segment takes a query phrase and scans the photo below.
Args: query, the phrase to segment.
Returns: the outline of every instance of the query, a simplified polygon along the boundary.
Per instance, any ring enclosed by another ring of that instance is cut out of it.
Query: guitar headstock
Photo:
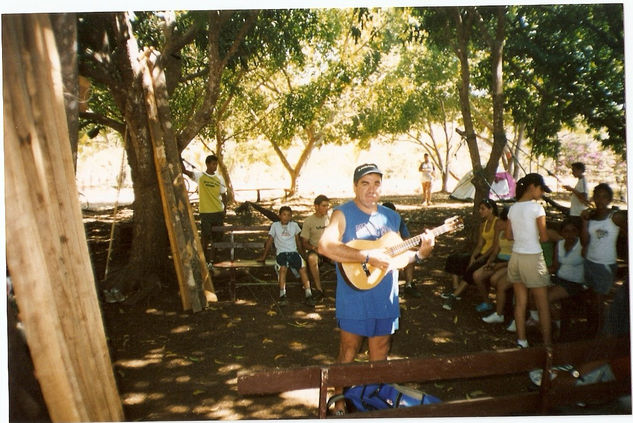
[[[463,219],[459,216],[454,216],[444,220],[444,226],[446,227],[447,231],[456,231],[464,229]]]

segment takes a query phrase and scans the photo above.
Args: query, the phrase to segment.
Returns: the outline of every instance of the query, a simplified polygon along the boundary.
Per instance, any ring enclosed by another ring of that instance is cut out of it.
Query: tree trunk
[[[306,128],[306,133],[308,141],[294,167],[290,164],[281,148],[278,144],[271,140],[270,141],[273,148],[282,163],[282,164],[287,171],[290,177],[290,185],[288,195],[293,196],[297,190],[297,180],[300,175],[302,169],[320,138],[319,136],[315,134],[311,128]]]
[[[467,14],[463,17],[459,8],[454,8],[454,19],[457,30],[457,36],[456,53],[460,62],[460,82],[458,88],[462,118],[464,124],[466,141],[469,149],[473,173],[476,175],[481,168],[481,162],[477,142],[476,133],[474,127],[470,102],[470,73],[468,60],[469,58],[469,43],[472,18]],[[478,184],[475,184],[476,189]]]
[[[218,158],[218,165],[220,174],[224,177],[227,190],[227,203],[234,203],[235,201],[234,189],[233,189],[231,177],[227,167],[224,161],[224,150],[223,150],[225,141],[218,127],[216,133],[216,155]]]
[[[474,127],[470,102],[470,75],[468,59],[469,57],[469,42],[472,23],[472,12],[464,14],[460,13],[460,8],[454,8],[453,13],[457,31],[456,53],[460,62],[460,81],[458,89],[465,132],[464,136],[466,140],[470,156],[473,175],[472,182],[475,187],[475,194],[473,212],[473,218],[478,222],[477,206],[482,199],[488,196],[489,188],[481,177],[483,174],[476,134]],[[479,225],[474,225],[475,228]]]
[[[121,28],[118,41],[128,54],[117,55],[118,62],[116,65],[124,82],[125,90],[112,89],[117,106],[122,112],[126,126],[125,146],[133,182],[134,197],[133,210],[133,239],[128,262],[122,272],[115,275],[108,285],[116,285],[125,293],[144,285],[146,281],[156,280],[153,275],[164,281],[173,280],[175,275],[173,265],[169,258],[169,245],[156,171],[153,159],[153,153],[141,74],[138,68],[138,48],[135,40],[130,38],[131,29],[124,14],[116,14],[114,18],[117,28]]]
[[[493,182],[498,164],[507,142],[504,125],[504,100],[503,77],[503,50],[505,42],[505,7],[501,6],[496,8],[497,22],[497,26],[494,40],[491,40],[491,57],[492,67],[491,71],[492,79],[493,120],[493,143],[490,155],[484,171],[484,176],[488,182]]]
[[[521,168],[519,165],[519,161],[521,153],[522,144],[524,136],[525,130],[525,124],[519,124],[519,130],[515,144],[513,154],[513,170],[512,174],[515,180],[519,179]]]

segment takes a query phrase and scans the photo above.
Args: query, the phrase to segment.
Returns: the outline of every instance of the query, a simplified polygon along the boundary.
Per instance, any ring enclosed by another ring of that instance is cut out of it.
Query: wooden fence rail
[[[271,394],[302,389],[319,388],[319,419],[327,416],[327,391],[329,387],[377,383],[399,383],[414,382],[419,383],[465,379],[526,373],[537,368],[545,369],[545,374],[551,371],[553,366],[567,364],[578,366],[586,362],[621,357],[629,357],[629,372],[618,375],[616,381],[575,387],[559,386],[545,376],[539,391],[467,400],[451,401],[414,407],[345,414],[347,418],[389,417],[472,416],[498,416],[522,414],[546,414],[552,407],[600,398],[614,398],[620,395],[630,395],[630,338],[604,338],[595,340],[555,345],[551,348],[537,347],[427,358],[395,360],[363,363],[338,364],[326,366],[313,366],[291,369],[277,369],[238,376],[238,392],[243,395],[254,395]]]

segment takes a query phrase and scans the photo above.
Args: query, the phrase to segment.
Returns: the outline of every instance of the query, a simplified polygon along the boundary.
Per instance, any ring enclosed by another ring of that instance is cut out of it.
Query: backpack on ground
[[[395,384],[380,384],[356,385],[345,389],[343,394],[336,395],[330,398],[327,404],[328,408],[335,402],[343,398],[354,407],[355,411],[369,411],[393,408],[397,408],[417,406],[427,404],[439,403],[441,400],[431,395],[415,389]]]

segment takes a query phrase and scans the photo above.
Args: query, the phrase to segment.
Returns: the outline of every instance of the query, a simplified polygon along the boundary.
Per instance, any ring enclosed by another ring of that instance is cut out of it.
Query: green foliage
[[[559,151],[558,132],[564,127],[575,128],[580,119],[601,143],[620,154],[624,154],[626,146],[625,139],[624,88],[623,17],[622,4],[590,5],[528,6],[515,9],[510,17],[510,29],[505,53],[508,85],[506,91],[506,101],[512,111],[515,121],[526,123],[527,133],[533,144],[535,153],[554,157]]]
[[[348,129],[351,137],[366,141],[381,134],[395,135],[404,133],[412,129],[423,129],[429,122],[440,123],[457,119],[459,104],[455,89],[457,74],[457,61],[454,56],[432,46],[414,44],[416,45],[403,45],[396,56],[398,63],[393,69],[384,71],[380,82],[373,87],[373,94],[355,117]]]

